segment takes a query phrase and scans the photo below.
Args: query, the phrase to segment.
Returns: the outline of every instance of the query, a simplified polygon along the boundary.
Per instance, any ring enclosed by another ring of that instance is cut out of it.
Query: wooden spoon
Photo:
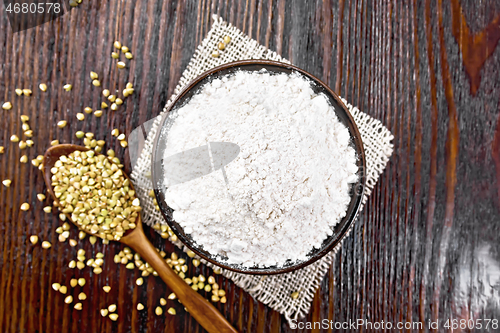
[[[187,309],[192,316],[210,333],[233,333],[237,332],[213,305],[190,287],[172,270],[150,242],[145,235],[142,226],[141,220],[139,214],[136,224],[136,228],[128,231],[119,241],[134,249],[158,274]],[[76,145],[68,144],[63,144],[51,147],[45,154],[43,171],[44,178],[49,193],[57,204],[58,202],[51,184],[51,169],[59,158],[63,155],[68,155],[75,151],[88,151],[88,148]],[[132,182],[129,187],[133,188]],[[71,221],[70,216],[66,217]],[[72,222],[79,227],[73,220]]]

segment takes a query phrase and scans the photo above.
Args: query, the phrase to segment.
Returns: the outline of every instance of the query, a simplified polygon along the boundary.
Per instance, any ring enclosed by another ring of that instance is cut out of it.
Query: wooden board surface
[[[198,1],[83,1],[79,7],[50,23],[13,35],[5,12],[0,13],[0,102],[12,101],[12,111],[1,110],[0,144],[6,148],[0,159],[0,180],[12,179],[11,188],[0,186],[0,332],[198,332],[203,331],[179,304],[172,303],[178,313],[175,317],[153,314],[160,298],[170,293],[158,278],[150,277],[142,288],[133,286],[139,273],[111,263],[114,254],[121,250],[121,244],[93,245],[85,240],[75,248],[57,241],[56,227],[62,225],[57,216],[41,211],[50,201],[38,202],[35,194],[45,192],[41,173],[30,164],[18,163],[25,152],[31,158],[43,153],[52,139],[79,144],[73,133],[78,130],[92,131],[125,159],[129,157],[110,134],[112,128],[128,133],[143,122],[158,114],[174,89],[193,52],[208,31],[215,12],[263,44],[324,81],[353,104],[384,123],[394,134],[394,155],[373,192],[352,234],[348,237],[317,292],[310,312],[303,322],[331,321],[341,323],[363,319],[373,322],[424,322],[424,328],[404,331],[429,332],[429,322],[438,320],[441,332],[447,319],[483,321],[482,329],[457,329],[453,332],[494,332],[492,321],[486,329],[485,319],[500,319],[500,213],[500,46],[500,2],[492,0],[479,2],[451,0],[399,1],[286,1],[282,0]],[[242,332],[292,332],[283,316],[260,303],[225,279],[217,278],[228,293],[228,302],[217,307]],[[96,107],[101,100],[100,90],[90,86],[89,71],[100,73],[102,87],[123,89],[127,81],[133,82],[137,90],[117,112],[106,111],[101,119],[89,116],[82,123],[74,117],[86,106]],[[79,312],[64,304],[62,295],[49,288],[53,282],[68,284],[73,276],[86,276],[84,309]],[[80,271],[67,268],[80,246],[90,253],[101,251],[107,256],[102,275],[93,276],[88,269]],[[30,115],[36,145],[24,152],[8,139],[13,134],[22,135],[20,114]],[[110,56],[115,39],[130,47],[135,57],[124,70],[118,70]],[[98,310],[112,303],[118,304],[118,322],[101,317]],[[28,244],[32,233],[54,244],[50,250]],[[153,243],[168,252],[174,249],[151,230],[146,231]],[[32,97],[16,97],[14,88],[32,88]],[[190,267],[191,272],[211,273],[206,267]],[[70,123],[62,130],[54,125],[63,118]],[[27,213],[18,209],[24,201],[32,205]],[[44,94],[37,87],[42,81],[50,88]],[[66,82],[74,85],[71,93],[61,89]],[[139,301],[147,306],[141,313],[134,308]],[[112,284],[112,291],[106,295],[101,287]],[[313,332],[337,331],[318,327]],[[76,237],[76,228],[71,228],[72,237]],[[362,327],[359,331],[378,331]]]

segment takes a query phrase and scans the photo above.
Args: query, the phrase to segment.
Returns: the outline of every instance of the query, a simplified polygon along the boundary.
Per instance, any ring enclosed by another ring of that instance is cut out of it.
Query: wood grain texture
[[[85,1],[58,20],[14,35],[4,12],[0,16],[0,102],[12,101],[13,110],[1,110],[0,144],[6,148],[0,159],[0,180],[12,179],[11,188],[0,187],[0,332],[200,332],[204,331],[178,303],[168,303],[177,309],[177,316],[155,316],[154,309],[170,291],[159,278],[149,277],[141,288],[134,285],[139,274],[111,261],[123,245],[82,242],[75,248],[57,241],[56,227],[62,224],[55,215],[41,212],[50,201],[38,202],[35,194],[45,192],[41,173],[31,165],[18,163],[24,152],[31,158],[43,153],[52,139],[80,144],[73,134],[76,130],[91,131],[128,162],[128,153],[109,135],[112,127],[126,133],[160,112],[172,92],[195,49],[211,27],[211,14],[217,13],[243,31],[321,79],[363,111],[384,122],[395,136],[393,156],[367,203],[351,235],[345,241],[315,296],[310,313],[301,322],[328,320],[341,323],[359,319],[375,322],[424,321],[424,328],[395,330],[403,332],[447,332],[442,325],[448,319],[500,319],[500,224],[500,46],[500,4],[496,1],[433,0],[381,1],[353,0],[327,1],[272,0]],[[291,329],[283,317],[226,280],[217,276],[218,283],[228,291],[228,302],[216,307],[241,332],[271,332],[312,331]],[[117,113],[108,111],[99,119],[88,115],[84,122],[76,121],[75,114],[87,106],[96,107],[101,100],[100,90],[90,85],[89,71],[97,71],[103,87],[122,90],[128,80],[134,83],[136,90]],[[87,278],[83,291],[89,296],[80,312],[64,304],[62,295],[50,289],[53,282],[68,284],[73,275]],[[107,256],[102,275],[67,268],[79,247],[90,253],[101,251]],[[30,115],[36,145],[23,152],[8,140],[12,134],[22,134],[20,114]],[[131,48],[135,56],[125,70],[118,70],[110,56],[115,38]],[[116,302],[120,318],[116,323],[101,317],[98,310]],[[145,232],[154,245],[168,252],[174,248],[147,227]],[[32,233],[54,244],[48,251],[28,243]],[[32,97],[18,97],[14,88],[32,88]],[[189,271],[211,275],[210,268],[189,266]],[[429,330],[428,321],[440,319],[440,330]],[[495,332],[485,329],[458,329],[453,332]],[[379,330],[362,327],[343,332],[375,332]],[[23,213],[19,208],[23,202],[29,202],[33,209]],[[56,128],[55,121],[68,119],[67,128]],[[312,332],[337,332],[317,325]],[[50,89],[42,94],[37,87],[43,81]],[[70,93],[61,88],[66,82],[74,86]],[[134,309],[139,301],[147,307],[142,312]],[[112,285],[110,294],[102,292],[102,285]]]

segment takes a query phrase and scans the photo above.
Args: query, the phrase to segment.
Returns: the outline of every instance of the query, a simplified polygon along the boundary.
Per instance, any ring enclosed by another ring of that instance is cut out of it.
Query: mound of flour
[[[281,266],[287,261],[305,260],[309,251],[320,246],[326,237],[332,234],[332,227],[344,217],[350,200],[349,192],[350,184],[357,181],[357,171],[355,151],[349,144],[351,138],[347,128],[339,122],[334,110],[324,95],[313,93],[310,81],[298,74],[271,75],[267,72],[250,72],[240,71],[207,84],[185,105],[176,111],[175,119],[168,133],[165,157],[212,142],[231,142],[239,145],[241,150],[237,158],[226,166],[228,187],[220,170],[190,181],[169,187],[166,191],[166,203],[174,210],[173,217],[195,241],[210,253],[220,255],[228,263],[251,267]]]

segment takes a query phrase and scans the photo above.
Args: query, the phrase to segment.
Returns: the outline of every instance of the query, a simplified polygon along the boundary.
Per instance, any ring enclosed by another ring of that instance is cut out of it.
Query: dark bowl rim
[[[308,260],[282,268],[275,268],[271,267],[272,270],[266,271],[266,268],[252,269],[247,270],[236,268],[220,262],[208,257],[202,253],[187,239],[181,234],[177,233],[177,227],[173,225],[166,213],[165,203],[161,200],[162,196],[159,189],[154,186],[154,192],[162,215],[164,219],[181,242],[200,257],[205,260],[219,267],[239,273],[251,275],[271,275],[287,273],[303,268],[315,262],[340,245],[343,240],[348,234],[350,230],[354,225],[357,215],[359,211],[366,187],[366,161],[364,148],[361,136],[357,126],[351,114],[339,96],[323,82],[317,77],[302,69],[291,64],[269,60],[253,60],[243,60],[227,63],[213,68],[204,72],[191,81],[182,89],[168,106],[166,106],[162,113],[166,115],[175,107],[177,102],[181,99],[189,92],[201,81],[212,75],[224,70],[242,66],[258,65],[267,66],[275,66],[290,70],[296,71],[305,76],[324,88],[327,93],[336,100],[347,116],[350,127],[349,130],[353,132],[352,138],[358,157],[362,161],[361,179],[359,183],[362,187],[361,191],[355,195],[357,199],[352,210],[348,220],[340,231],[337,237],[327,246],[320,251],[311,256]],[[156,184],[155,165],[158,143],[161,136],[161,130],[167,117],[163,117],[161,121],[153,143],[152,166],[151,173],[153,184]]]

